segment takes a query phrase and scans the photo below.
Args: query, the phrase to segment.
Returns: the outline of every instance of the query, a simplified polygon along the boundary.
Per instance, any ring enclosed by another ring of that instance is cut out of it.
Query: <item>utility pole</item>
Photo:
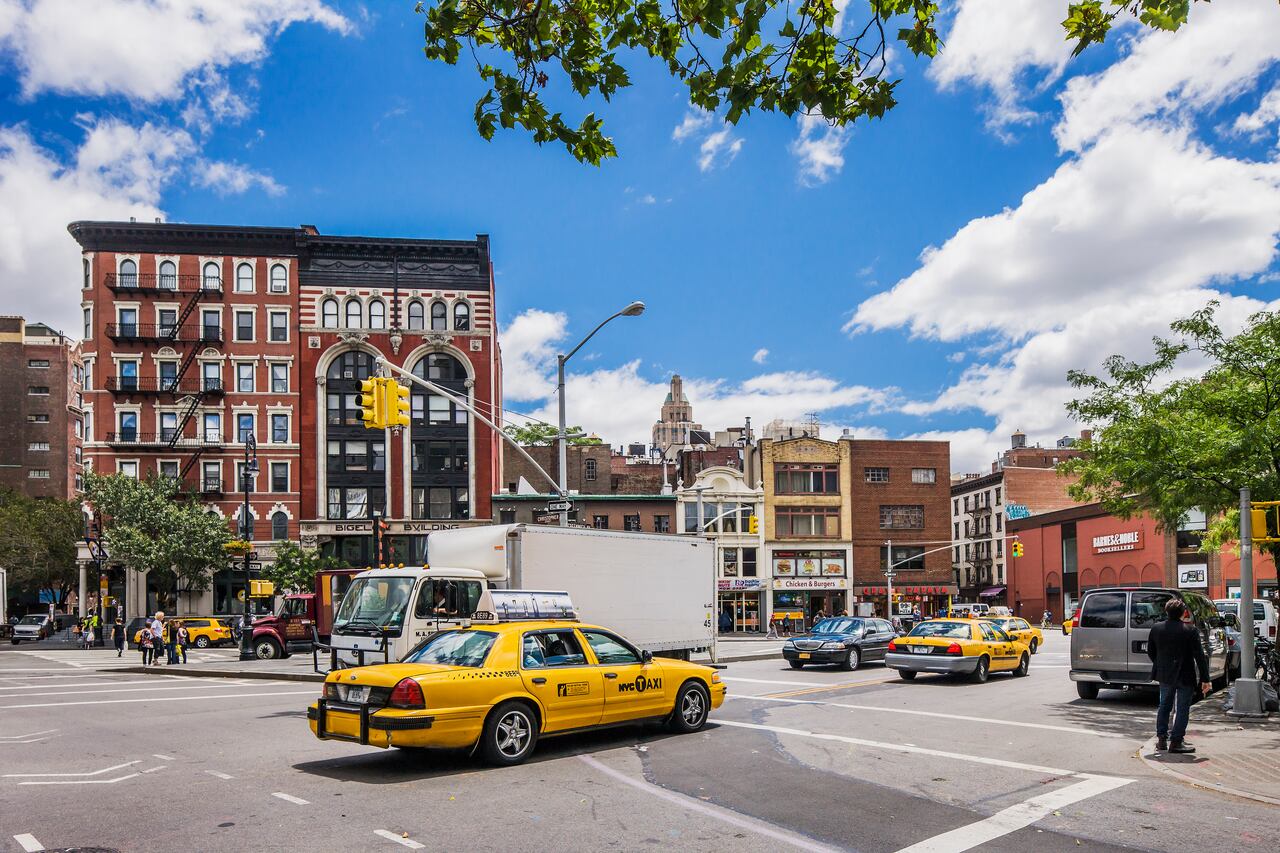
[[[240,529],[241,538],[251,545],[245,549],[243,566],[244,582],[244,605],[241,634],[240,661],[255,659],[252,643],[251,582],[252,532],[249,495],[253,475],[257,473],[256,440],[253,433],[245,435],[245,459],[242,471],[243,502]]]
[[[892,539],[886,540],[886,554],[885,573],[887,585],[887,612],[884,618],[892,619],[893,615],[893,579],[895,575],[892,550]]]
[[[1250,489],[1246,487],[1240,490],[1240,572],[1241,594],[1239,606],[1241,645],[1241,677],[1235,683],[1235,698],[1231,714],[1238,716],[1266,716],[1263,701],[1262,682],[1256,678],[1257,669],[1255,655],[1253,602],[1254,598],[1254,580],[1252,562],[1253,538],[1251,510]],[[1267,534],[1265,530],[1261,534],[1265,538]]]

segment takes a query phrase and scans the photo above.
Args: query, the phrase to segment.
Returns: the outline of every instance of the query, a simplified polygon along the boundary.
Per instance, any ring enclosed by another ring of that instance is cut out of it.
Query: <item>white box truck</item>
[[[334,618],[331,643],[339,665],[398,660],[425,636],[471,617],[488,588],[568,592],[582,621],[602,625],[618,632],[640,648],[662,656],[686,658],[694,652],[714,652],[715,565],[713,545],[705,538],[519,524],[456,529],[429,534],[427,545],[427,566],[370,570],[355,576]]]

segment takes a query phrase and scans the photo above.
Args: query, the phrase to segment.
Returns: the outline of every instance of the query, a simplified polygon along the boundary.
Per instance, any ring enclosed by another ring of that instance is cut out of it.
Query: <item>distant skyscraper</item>
[[[653,427],[652,444],[661,450],[664,455],[673,447],[683,446],[691,441],[691,433],[704,431],[701,424],[693,422],[692,407],[683,391],[681,376],[672,375],[670,390],[661,409],[661,417]]]

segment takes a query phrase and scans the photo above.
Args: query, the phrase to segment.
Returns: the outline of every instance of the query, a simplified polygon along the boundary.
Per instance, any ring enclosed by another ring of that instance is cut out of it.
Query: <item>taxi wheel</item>
[[[988,680],[989,670],[989,658],[984,654],[979,660],[971,676],[971,680],[977,683],[984,683]]]
[[[796,670],[802,669],[804,665],[801,661],[795,660],[788,661],[791,668]]]
[[[196,638],[195,643],[195,647],[202,649],[208,648],[210,644],[209,637],[201,636]]]
[[[860,664],[860,656],[857,648],[851,648],[846,658],[841,664],[841,669],[848,671],[857,670]]]
[[[705,725],[710,709],[710,698],[705,688],[695,682],[691,681],[683,684],[677,695],[674,708],[668,724],[672,731],[678,733],[689,733],[698,731]]]
[[[1032,638],[1029,645],[1029,649],[1031,654],[1036,654],[1038,647],[1038,643],[1036,639]]]
[[[901,679],[910,681],[915,679],[918,673],[916,671],[906,670],[898,670],[898,674]]]
[[[532,751],[538,737],[537,720],[527,704],[515,701],[508,701],[499,706],[488,716],[482,736],[482,753],[488,762],[499,765],[514,765],[523,762]]]
[[[1029,673],[1029,656],[1024,653],[1021,657],[1019,665],[1012,673],[1014,677],[1026,677]]]

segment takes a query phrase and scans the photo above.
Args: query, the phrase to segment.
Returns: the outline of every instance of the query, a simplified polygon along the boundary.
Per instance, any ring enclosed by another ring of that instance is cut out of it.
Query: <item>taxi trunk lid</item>
[[[404,678],[410,677],[417,678],[430,676],[439,673],[455,671],[461,667],[444,665],[396,663],[339,670],[330,674],[329,681],[344,685],[360,685],[391,688]]]

